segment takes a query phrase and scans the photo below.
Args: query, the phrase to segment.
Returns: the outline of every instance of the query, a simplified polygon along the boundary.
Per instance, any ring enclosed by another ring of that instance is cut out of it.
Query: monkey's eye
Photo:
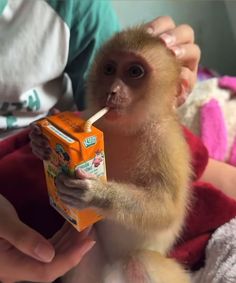
[[[115,73],[116,69],[115,65],[111,63],[107,63],[104,67],[104,74],[109,76],[110,75],[116,74]]]
[[[138,64],[136,64],[132,65],[128,70],[128,73],[129,77],[136,79],[142,78],[144,76],[145,72],[144,68],[142,68],[144,67]]]

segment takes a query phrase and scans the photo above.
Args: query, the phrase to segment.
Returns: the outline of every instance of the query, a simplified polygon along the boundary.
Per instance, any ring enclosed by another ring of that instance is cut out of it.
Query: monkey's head
[[[90,72],[88,83],[89,108],[94,112],[106,106],[110,107],[109,113],[102,119],[102,123],[115,125],[116,129],[120,127],[124,127],[137,130],[145,124],[154,120],[157,121],[168,118],[173,112],[174,99],[178,94],[180,87],[180,66],[173,54],[165,46],[161,40],[148,34],[142,26],[130,29],[118,33],[105,44],[98,53]]]

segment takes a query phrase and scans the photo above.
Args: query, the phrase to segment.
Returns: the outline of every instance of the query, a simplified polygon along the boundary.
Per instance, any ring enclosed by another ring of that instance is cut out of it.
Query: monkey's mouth
[[[125,114],[125,108],[119,105],[114,105],[106,104],[106,107],[109,107],[109,111],[108,112],[105,116],[104,118],[110,120],[114,120],[120,118]]]
[[[125,108],[125,107],[124,103],[116,103],[118,102],[114,103],[113,101],[107,101],[105,107],[109,107],[110,111],[114,111],[118,112],[123,111],[121,110]]]

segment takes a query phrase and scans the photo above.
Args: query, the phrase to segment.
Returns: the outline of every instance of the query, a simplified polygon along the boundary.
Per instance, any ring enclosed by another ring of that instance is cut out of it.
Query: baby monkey
[[[57,181],[57,186],[62,200],[69,205],[78,208],[91,207],[104,216],[104,220],[94,225],[94,231],[97,242],[96,246],[75,269],[64,277],[64,282],[73,283],[184,283],[190,282],[188,274],[177,262],[167,257],[168,252],[175,242],[181,231],[189,202],[189,186],[191,174],[189,150],[182,132],[174,107],[174,101],[180,90],[180,66],[176,59],[160,40],[149,35],[142,26],[123,31],[117,34],[106,43],[97,54],[89,76],[87,88],[89,116],[107,105],[111,110],[97,122],[96,126],[104,132],[107,173],[108,182],[101,181],[79,170],[75,179],[65,176],[60,176]]]

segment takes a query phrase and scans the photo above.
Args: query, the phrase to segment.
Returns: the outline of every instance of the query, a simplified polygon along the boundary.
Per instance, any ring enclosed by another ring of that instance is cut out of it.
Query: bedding
[[[64,221],[60,215],[49,205],[44,175],[42,162],[31,153],[28,136],[29,131],[27,129],[5,140],[0,143],[0,180],[1,182],[0,193],[13,203],[21,219],[27,224],[47,237],[51,236],[60,228]],[[199,140],[186,129],[183,130],[193,153],[193,165],[195,169],[196,178],[192,184],[193,196],[193,200],[181,238],[171,252],[170,256],[174,257],[184,264],[188,268],[194,270],[198,269],[204,265],[205,253],[205,249],[212,234],[216,229],[236,216],[236,202],[226,196],[216,188],[209,184],[198,181],[207,163],[207,152],[204,146],[199,143]]]

